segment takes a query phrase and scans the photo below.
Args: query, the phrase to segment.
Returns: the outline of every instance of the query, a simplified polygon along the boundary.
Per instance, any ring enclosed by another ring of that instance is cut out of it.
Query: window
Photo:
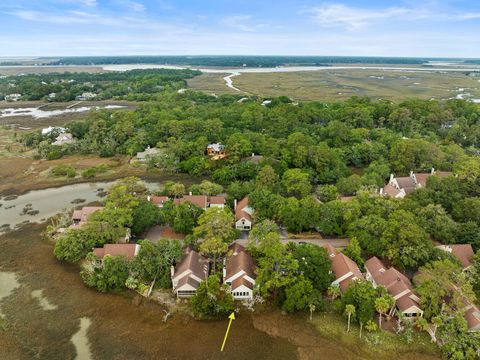
[[[195,290],[181,290],[177,292],[177,295],[181,297],[181,296],[185,297],[189,296],[193,296],[196,292]]]

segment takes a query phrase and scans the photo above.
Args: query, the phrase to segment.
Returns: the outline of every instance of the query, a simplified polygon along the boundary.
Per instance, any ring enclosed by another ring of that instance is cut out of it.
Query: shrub
[[[73,167],[65,165],[56,165],[51,171],[51,173],[55,176],[66,176],[70,178],[71,178],[75,177],[76,173],[76,171]]]
[[[84,178],[94,178],[96,176],[97,170],[97,169],[93,167],[94,168],[89,168],[85,170],[81,173],[81,176]]]

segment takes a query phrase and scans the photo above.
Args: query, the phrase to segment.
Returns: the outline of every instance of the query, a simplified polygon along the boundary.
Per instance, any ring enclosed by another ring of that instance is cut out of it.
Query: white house
[[[409,279],[403,274],[394,268],[392,267],[386,269],[383,263],[376,257],[373,257],[365,262],[366,275],[366,279],[372,283],[374,287],[381,286],[385,287],[389,294],[395,299],[396,307],[391,309],[390,313],[392,316],[395,311],[401,312],[406,317],[423,317],[423,310],[419,307],[420,300],[417,295],[413,292],[413,288]]]
[[[20,94],[15,93],[13,94],[9,94],[4,97],[5,101],[10,102],[15,102],[21,100],[22,95]]]
[[[77,99],[75,100],[82,101],[86,101],[91,100],[97,97],[97,94],[96,94],[92,92],[85,92],[75,98]]]
[[[62,133],[58,135],[52,145],[62,145],[74,142],[73,135],[69,133]]]
[[[235,226],[237,230],[247,231],[251,230],[252,225],[252,221],[253,209],[249,205],[249,201],[247,196],[245,198],[237,203],[235,199]]]
[[[137,161],[142,162],[146,162],[150,156],[151,157],[158,155],[160,152],[160,150],[156,148],[151,148],[150,146],[146,146],[148,147],[142,152],[138,152],[136,155],[136,157]]]
[[[253,299],[253,292],[255,284],[255,271],[256,267],[253,259],[249,253],[245,251],[244,247],[236,243],[229,246],[229,255],[225,260],[223,271],[223,277],[224,283],[230,286],[232,294],[235,300]]]
[[[196,292],[201,282],[207,278],[209,273],[209,260],[192,249],[189,246],[186,250],[185,255],[181,262],[176,267],[171,269],[171,276],[173,291],[179,298],[187,298],[193,296]]]

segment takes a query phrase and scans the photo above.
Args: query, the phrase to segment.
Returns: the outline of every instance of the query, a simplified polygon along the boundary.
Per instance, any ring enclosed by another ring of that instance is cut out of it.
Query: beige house
[[[187,298],[193,296],[198,288],[201,282],[207,278],[209,273],[209,260],[192,249],[193,248],[188,247],[185,252],[185,256],[180,263],[178,263],[176,267],[171,269],[171,276],[173,291],[178,298]]]
[[[73,225],[70,227],[77,227],[82,225],[87,222],[90,215],[97,211],[103,210],[104,208],[105,207],[97,206],[86,206],[79,210],[74,210],[72,217]]]
[[[392,316],[395,310],[407,317],[423,317],[423,310],[421,309],[419,304],[420,300],[414,292],[411,282],[408,278],[393,267],[386,269],[383,263],[376,257],[373,257],[365,262],[366,274],[366,279],[372,283],[374,287],[381,286],[385,287],[388,292],[395,300],[396,304],[396,308],[392,308],[390,313]]]
[[[235,300],[239,300],[252,299],[256,276],[255,273],[256,266],[252,257],[244,248],[244,247],[236,243],[234,243],[229,246],[229,256],[224,260],[223,277],[224,283],[230,286],[232,294]]]
[[[94,248],[93,253],[99,260],[103,261],[105,256],[123,256],[128,259],[132,259],[137,256],[141,248],[139,244],[130,244],[106,244],[101,248]]]
[[[247,231],[251,230],[252,226],[253,219],[252,217],[253,213],[253,209],[249,205],[249,200],[247,196],[245,198],[238,202],[235,199],[235,206],[234,204],[235,212],[235,226],[237,230]]]
[[[462,265],[464,269],[468,269],[472,264],[474,253],[472,246],[469,244],[452,244],[448,245],[440,245],[435,247],[449,253],[450,253],[459,260]]]

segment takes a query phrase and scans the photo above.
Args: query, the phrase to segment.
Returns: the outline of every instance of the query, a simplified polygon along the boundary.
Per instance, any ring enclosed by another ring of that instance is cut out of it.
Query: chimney
[[[189,196],[192,196],[192,192],[189,192]]]
[[[223,279],[225,282],[226,276],[226,267],[223,267]]]
[[[432,167],[431,171],[431,175],[434,175],[435,171],[436,170]]]
[[[252,153],[252,158],[255,157],[255,153]]]
[[[234,210],[236,210],[237,206],[237,201],[235,198],[234,203]]]
[[[383,190],[384,192],[383,188],[380,188],[379,190],[379,194],[382,195],[383,195]]]
[[[171,274],[171,278],[175,277],[174,276],[175,270],[173,264],[170,269]]]
[[[149,194],[147,197],[147,201],[149,201],[150,203],[151,199],[150,195]]]
[[[391,183],[392,182],[394,178],[394,174],[391,173],[390,175],[390,179],[389,182]]]
[[[413,177],[413,173],[414,174],[412,169],[410,172],[410,177]]]

